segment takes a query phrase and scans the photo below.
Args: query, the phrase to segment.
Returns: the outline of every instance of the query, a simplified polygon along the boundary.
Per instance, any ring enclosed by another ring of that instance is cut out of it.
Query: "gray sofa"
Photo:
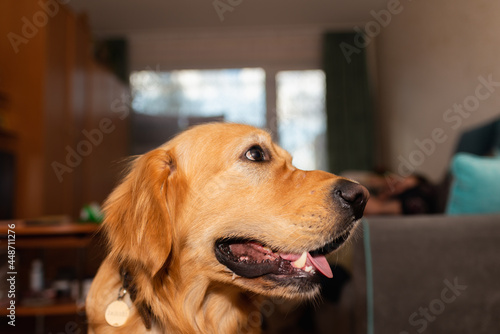
[[[308,304],[275,303],[264,312],[265,334],[458,334],[500,334],[500,215],[453,216],[437,215],[420,216],[368,217],[362,222],[348,245],[330,260],[340,257],[338,264],[333,266],[334,279],[325,279],[322,298]]]
[[[428,215],[430,216],[376,217],[365,219],[351,247],[352,255],[352,280],[343,288],[340,303],[327,303],[317,309],[318,333],[395,334],[432,333],[446,334],[471,333],[500,333],[500,215],[460,216]]]

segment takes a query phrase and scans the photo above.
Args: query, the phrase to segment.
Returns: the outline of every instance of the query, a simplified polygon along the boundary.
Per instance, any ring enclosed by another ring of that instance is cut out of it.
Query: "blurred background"
[[[99,236],[92,238],[101,219],[99,208],[121,176],[126,158],[152,149],[192,125],[214,121],[245,123],[268,129],[277,141],[294,156],[294,163],[302,169],[317,169],[364,178],[372,173],[391,172],[397,181],[413,174],[423,175],[427,181],[438,185],[448,178],[450,163],[462,134],[495,121],[500,116],[500,69],[497,58],[500,53],[500,3],[484,0],[399,1],[395,0],[236,1],[96,0],[1,0],[0,9],[0,216],[3,221],[1,253],[8,257],[8,233],[17,233],[15,258],[10,258],[16,272],[16,329],[1,321],[2,333],[76,333],[85,329],[82,297],[101,260],[103,249]],[[9,268],[2,263],[1,315],[9,315],[6,279]],[[500,138],[498,125],[494,137]]]

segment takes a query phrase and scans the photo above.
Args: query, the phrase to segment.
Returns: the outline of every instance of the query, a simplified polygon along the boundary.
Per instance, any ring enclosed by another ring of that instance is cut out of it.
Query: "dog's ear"
[[[177,175],[176,162],[172,153],[163,149],[156,149],[136,159],[131,165],[131,169],[123,181],[111,194],[106,201],[104,208],[105,217],[104,228],[107,235],[110,249],[110,257],[121,265],[141,265],[152,277],[164,266],[170,254],[172,247],[172,216],[176,199],[166,197],[174,197],[176,192],[168,187],[175,187]]]

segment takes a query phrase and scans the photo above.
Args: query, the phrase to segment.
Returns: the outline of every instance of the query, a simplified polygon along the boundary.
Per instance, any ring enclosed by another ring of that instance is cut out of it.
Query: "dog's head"
[[[217,123],[199,126],[186,131],[164,145],[136,159],[123,183],[112,194],[107,201],[105,226],[110,243],[111,256],[119,262],[139,267],[152,276],[165,274],[184,282],[202,280],[235,286],[264,295],[287,297],[311,296],[318,292],[320,275],[331,276],[331,271],[324,255],[341,247],[362,215],[368,196],[367,190],[356,183],[323,171],[303,171],[292,166],[292,156],[272,142],[268,133],[250,126]]]

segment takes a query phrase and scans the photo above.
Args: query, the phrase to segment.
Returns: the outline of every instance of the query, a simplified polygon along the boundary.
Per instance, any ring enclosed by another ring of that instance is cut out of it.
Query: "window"
[[[303,71],[283,71],[278,73],[276,77],[277,91],[277,102],[278,132],[281,146],[292,154],[294,165],[299,168],[307,170],[320,169],[325,170],[327,162],[326,139],[325,86],[325,79],[324,72],[320,70],[307,70]]]
[[[244,68],[242,69],[205,70],[184,70],[167,72],[142,71],[133,73],[130,78],[133,96],[132,107],[135,112],[151,115],[159,115],[176,116],[180,118],[187,117],[205,117],[224,116],[225,121],[250,124],[259,127],[265,127],[266,123],[265,90],[265,71],[259,68]]]
[[[276,114],[277,124],[266,124],[266,119],[274,117],[266,114],[266,72],[260,68],[243,68],[241,69],[204,70],[183,70],[167,72],[141,71],[132,73],[130,78],[133,97],[132,106],[135,112],[144,115],[169,116],[181,123],[188,117],[218,117],[223,116],[225,121],[248,124],[263,128],[275,126],[279,139],[280,145],[291,153],[294,158],[294,164],[299,168],[308,170],[317,169],[325,169],[327,158],[325,144],[326,121],[324,100],[325,92],[325,80],[323,70],[282,71],[276,74]]]

